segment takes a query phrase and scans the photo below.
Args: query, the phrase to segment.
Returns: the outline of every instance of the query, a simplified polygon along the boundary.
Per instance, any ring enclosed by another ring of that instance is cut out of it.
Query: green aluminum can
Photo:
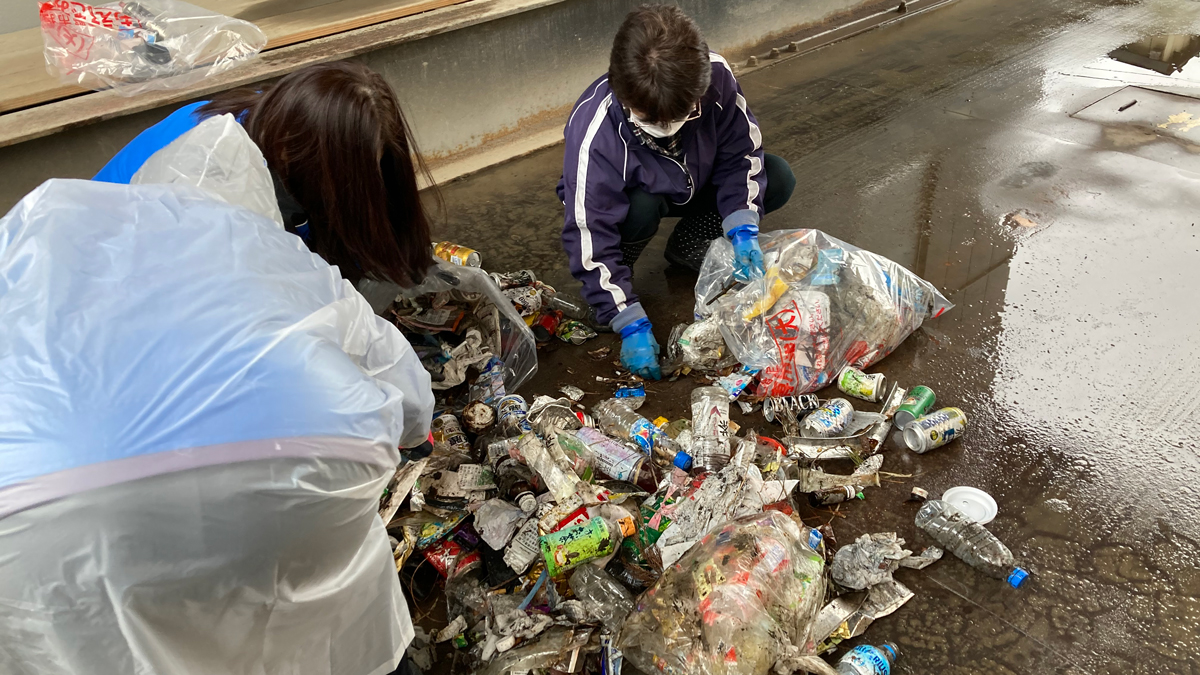
[[[893,418],[893,422],[896,428],[902,430],[915,419],[924,415],[933,407],[935,400],[935,394],[931,389],[922,385],[911,388],[906,397],[896,411]]]

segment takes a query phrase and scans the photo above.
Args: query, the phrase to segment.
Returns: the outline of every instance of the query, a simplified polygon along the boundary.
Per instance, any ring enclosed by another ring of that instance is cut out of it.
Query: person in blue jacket
[[[564,169],[557,190],[566,210],[562,238],[573,275],[582,282],[584,295],[601,321],[622,336],[621,362],[633,373],[656,379],[661,378],[652,326],[632,288],[632,266],[655,234],[663,217],[681,217],[668,241],[665,256],[670,263],[698,271],[711,240],[726,235],[734,246],[736,279],[747,280],[763,274],[762,254],[757,238],[761,216],[786,204],[796,183],[787,161],[762,151],[761,132],[726,59],[709,51],[698,26],[675,5],[642,6],[629,13],[614,38],[608,73],[591,84],[577,102],[565,127]]]
[[[430,222],[418,195],[417,172],[427,173],[392,89],[380,75],[360,64],[340,62],[310,66],[289,74],[272,86],[223,92],[208,100],[182,107],[140,134],[119,152],[93,178],[98,181],[127,183],[150,156],[212,115],[232,113],[261,150],[274,179],[276,194],[286,229],[301,236],[312,251],[340,269],[342,276],[354,282],[367,275],[409,287],[422,281],[431,263]]]

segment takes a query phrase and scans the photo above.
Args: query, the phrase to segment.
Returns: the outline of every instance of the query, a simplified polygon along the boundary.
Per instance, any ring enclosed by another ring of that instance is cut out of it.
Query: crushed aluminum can
[[[517,271],[501,273],[492,273],[489,275],[495,282],[501,290],[506,290],[519,287],[533,286],[537,281],[536,276],[532,270],[526,269]]]
[[[575,411],[576,416],[580,421],[583,427],[595,428],[596,425],[593,417],[588,413],[581,411]]]
[[[540,311],[542,304],[542,296],[541,289],[533,286],[521,286],[503,290],[502,293],[512,304],[521,317],[531,317]]]
[[[578,387],[571,385],[563,385],[558,390],[573,402],[578,402],[584,397],[585,393],[583,390]]]
[[[531,327],[533,333],[537,342],[542,343],[548,342],[554,337],[559,326],[563,318],[562,312],[552,310],[548,311],[543,311],[534,322]]]
[[[479,434],[494,426],[496,419],[495,409],[485,403],[477,401],[466,406],[462,414],[462,420],[467,429],[473,433]]]
[[[814,507],[827,506],[836,504],[851,500],[859,496],[858,487],[847,485],[812,493],[809,496],[810,505]]]
[[[571,319],[560,322],[556,334],[562,341],[577,345],[581,345],[588,340],[597,337],[598,333],[594,330],[582,322]]]

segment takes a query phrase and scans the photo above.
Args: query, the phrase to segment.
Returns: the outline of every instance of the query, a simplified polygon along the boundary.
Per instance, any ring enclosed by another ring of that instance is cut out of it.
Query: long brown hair
[[[289,74],[271,87],[228,91],[215,96],[198,111],[204,116],[231,113],[241,122],[291,196],[304,208],[309,218],[309,249],[340,268],[342,275],[353,282],[369,274],[407,286],[421,282],[431,263],[431,238],[429,218],[419,199],[417,171],[429,178],[392,89],[379,74],[360,64],[336,62],[310,66]]]

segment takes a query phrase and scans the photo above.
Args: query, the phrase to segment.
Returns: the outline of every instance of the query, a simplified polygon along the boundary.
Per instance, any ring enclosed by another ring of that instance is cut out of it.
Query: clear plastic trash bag
[[[414,288],[391,287],[400,295],[411,298],[440,293],[461,294],[486,297],[480,318],[488,332],[483,337],[483,350],[499,356],[506,366],[504,381],[506,392],[513,393],[538,370],[537,344],[532,331],[492,279],[482,269],[455,265],[434,257],[435,263],[422,283]]]
[[[814,654],[815,645],[809,631],[826,595],[822,556],[809,547],[805,533],[793,519],[773,510],[738,518],[710,531],[675,564],[666,568],[661,578],[641,598],[621,629],[617,643],[627,661],[644,673],[664,672],[679,675],[766,675],[775,665]]]
[[[696,286],[696,319],[715,317],[727,344],[742,364],[763,369],[755,395],[780,396],[812,392],[831,383],[846,364],[865,369],[889,354],[926,319],[939,316],[953,306],[933,285],[889,259],[838,240],[816,229],[771,231],[760,236],[766,275],[717,298],[733,275],[733,246],[725,239],[716,239],[707,252]]]
[[[160,183],[193,185],[228,203],[249,209],[272,220],[283,228],[283,223],[274,189],[273,181],[261,151],[230,113],[209,118],[153,154],[138,170],[131,179],[131,184],[147,184]]]
[[[120,94],[130,96],[147,91],[184,88],[227,70],[259,53],[267,44],[267,37],[252,23],[227,16],[178,0],[150,0],[124,1],[95,5],[69,0],[50,0],[38,4],[47,70],[66,84],[97,90],[112,88]]]

